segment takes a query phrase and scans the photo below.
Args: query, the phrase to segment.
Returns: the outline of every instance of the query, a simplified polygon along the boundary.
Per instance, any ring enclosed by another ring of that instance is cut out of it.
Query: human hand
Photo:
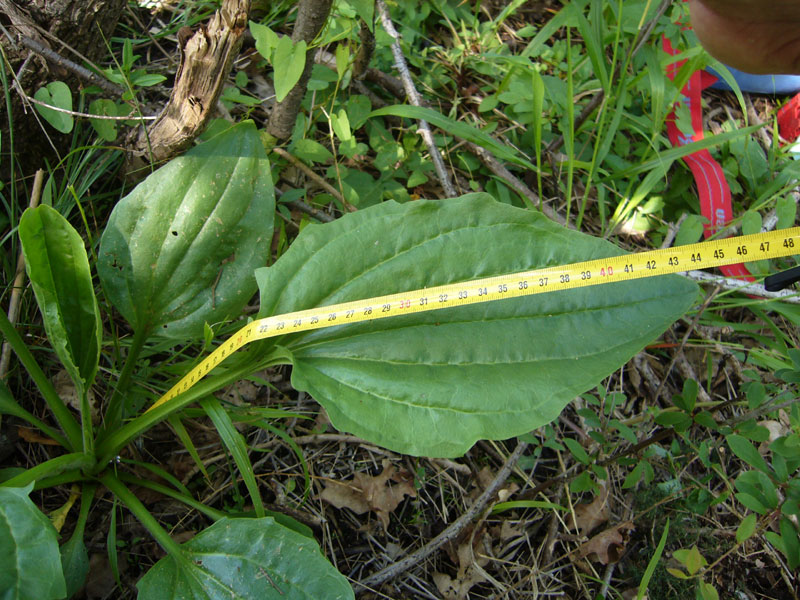
[[[800,74],[800,0],[689,0],[691,24],[700,41],[710,54],[727,65],[749,73],[762,74],[779,74],[783,73]]]

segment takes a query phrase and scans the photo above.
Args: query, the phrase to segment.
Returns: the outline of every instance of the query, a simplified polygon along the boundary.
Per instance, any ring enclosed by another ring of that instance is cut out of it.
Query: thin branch
[[[337,190],[305,164],[290,153],[280,147],[275,147],[272,151],[284,158],[297,168],[340,202],[348,210],[352,212],[356,209],[345,200],[341,193]]]
[[[377,0],[376,4],[384,29],[394,40],[390,46],[395,60],[395,65],[400,75],[409,102],[415,106],[422,106],[421,98],[414,85],[398,40],[400,37],[391,20],[386,6],[383,0]],[[418,122],[418,131],[427,146],[440,182],[446,195],[450,197],[456,196],[457,192],[451,181],[443,160],[435,143],[429,124],[421,118]]]
[[[528,445],[526,442],[520,441],[512,453],[505,462],[493,480],[469,508],[455,521],[436,537],[416,551],[361,581],[356,584],[356,591],[363,591],[367,588],[376,586],[399,575],[428,557],[446,543],[456,538],[465,527],[486,507],[509,476],[514,466]]]
[[[95,85],[116,96],[121,96],[124,92],[123,88],[101,77],[95,73],[76,63],[60,55],[36,40],[24,35],[20,35],[19,40],[22,45],[45,58],[49,61],[70,71],[79,77]]]
[[[789,303],[796,304],[800,304],[800,294],[794,290],[783,290],[776,292],[769,292],[761,284],[730,278],[715,275],[700,271],[691,271],[682,274],[686,277],[703,284],[707,284],[719,286],[723,290],[727,290],[740,292],[749,295],[762,297],[766,299],[777,299]]]
[[[510,185],[515,191],[530,202],[534,208],[538,209],[552,220],[574,229],[574,226],[568,225],[565,218],[557,213],[553,208],[542,203],[540,197],[513,174],[488,151],[484,148],[473,143],[466,141],[465,145],[469,151],[479,158],[490,171]]]
[[[336,219],[330,215],[301,200],[293,200],[285,203],[286,204],[322,222],[332,222]]]
[[[14,86],[25,101],[47,108],[54,111],[77,117],[93,119],[110,120],[120,120],[118,121],[133,120],[139,121],[146,120],[155,120],[159,116],[143,116],[133,113],[126,116],[117,116],[99,115],[74,111],[55,106],[36,99],[20,91],[19,86]]]

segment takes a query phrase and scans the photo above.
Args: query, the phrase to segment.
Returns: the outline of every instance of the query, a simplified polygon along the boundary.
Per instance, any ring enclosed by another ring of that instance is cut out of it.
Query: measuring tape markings
[[[186,391],[229,356],[251,341],[334,326],[504,299],[683,272],[693,269],[704,269],[759,260],[784,257],[800,253],[800,226],[771,232],[727,238],[688,245],[611,257],[484,278],[314,308],[255,320],[231,336],[195,367],[147,410],[152,410]]]

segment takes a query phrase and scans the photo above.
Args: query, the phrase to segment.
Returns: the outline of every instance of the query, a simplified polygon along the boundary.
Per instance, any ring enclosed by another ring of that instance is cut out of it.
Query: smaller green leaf
[[[90,123],[101,139],[111,142],[115,140],[117,136],[117,130],[116,121],[108,119],[90,119]],[[117,116],[117,106],[112,100],[106,99],[97,99],[90,103],[89,108],[89,113],[102,116]]]
[[[337,114],[331,114],[331,125],[334,132],[341,142],[348,142],[352,137],[349,120],[347,114],[344,109],[340,109]]]
[[[293,150],[293,154],[298,157],[309,162],[323,163],[333,158],[333,154],[323,145],[313,140],[304,138],[297,141],[294,145]]]
[[[255,48],[264,59],[271,61],[274,49],[276,48],[279,39],[277,35],[272,29],[265,25],[251,21],[249,23],[250,30],[255,40]]]
[[[71,93],[69,87],[64,83],[60,81],[56,81],[50,83],[36,91],[33,98],[54,107],[69,111],[72,111],[73,106]],[[57,130],[62,133],[67,133],[71,132],[74,125],[74,120],[71,114],[62,112],[37,104],[34,106],[41,116]]]
[[[703,231],[703,218],[695,214],[688,214],[681,225],[675,240],[675,245],[678,246],[695,243],[699,241]]]
[[[350,51],[348,46],[342,43],[337,45],[335,54],[337,73],[339,80],[343,78],[349,65],[350,59]]]
[[[274,82],[277,102],[281,102],[298,82],[306,65],[306,42],[302,40],[294,44],[289,36],[285,36],[279,39],[272,61],[274,72]]]
[[[713,585],[705,581],[701,581],[698,585],[698,589],[702,600],[719,600],[719,597],[718,593]]]
[[[152,74],[142,70],[137,70],[131,74],[131,84],[140,87],[150,87],[166,80],[165,76],[158,74]]]
[[[583,447],[575,440],[571,438],[564,438],[563,441],[569,450],[572,455],[580,462],[584,464],[589,464],[591,461],[589,456]]]
[[[692,575],[696,574],[706,563],[707,565],[705,558],[700,553],[696,546],[693,546],[686,554],[683,562],[686,567],[689,574]]]
[[[628,475],[625,479],[622,485],[622,488],[625,489],[635,486],[639,481],[644,470],[645,461],[640,461],[632,471]]]
[[[780,530],[783,543],[783,550],[787,560],[790,569],[795,570],[800,566],[800,540],[798,537],[798,532],[794,524],[786,517],[782,515],[780,523]]]
[[[758,211],[752,210],[748,210],[742,218],[742,233],[745,235],[760,233],[762,226],[762,216]]]
[[[761,515],[765,515],[769,510],[758,500],[753,496],[749,494],[740,492],[735,494],[735,496],[739,502],[749,509]]]
[[[749,410],[752,410],[761,405],[766,400],[766,387],[759,381],[748,382],[745,392],[747,397]]]
[[[689,579],[689,576],[677,569],[673,568],[667,568],[667,572],[676,577],[677,578],[684,580]]]
[[[57,539],[58,535],[50,521],[28,497],[33,487],[32,483],[22,488],[0,487],[0,589],[3,598],[13,598],[17,600],[46,600],[63,598],[67,592],[63,574]]]
[[[735,434],[731,434],[726,437],[726,442],[735,455],[749,465],[767,474],[772,474],[771,470],[763,458],[749,440],[741,436]]]
[[[681,432],[686,430],[692,425],[692,418],[684,412],[667,411],[663,411],[655,417],[655,422],[666,427],[673,427],[676,431]]]
[[[751,537],[755,532],[757,521],[757,515],[751,513],[744,518],[737,529],[736,534],[736,539],[737,543],[741,543]]]
[[[786,550],[784,546],[783,538],[779,534],[769,531],[767,531],[763,534],[767,541],[771,544],[777,548],[782,554],[786,555]]]
[[[577,477],[570,482],[569,490],[573,493],[579,493],[581,492],[595,489],[595,484],[591,477],[590,472],[587,470],[584,471]]]
[[[711,414],[707,411],[699,411],[694,417],[694,422],[698,424],[711,430],[715,431],[719,428],[718,424]]]
[[[351,0],[350,4],[352,5],[358,15],[368,27],[369,31],[373,31],[374,11],[374,0]]]

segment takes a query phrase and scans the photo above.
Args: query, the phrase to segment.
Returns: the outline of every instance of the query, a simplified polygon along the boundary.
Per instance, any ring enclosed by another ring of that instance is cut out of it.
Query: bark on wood
[[[275,105],[266,130],[275,137],[281,140],[289,138],[296,121],[314,62],[311,54],[307,52],[305,68],[298,82],[281,102]],[[332,0],[300,0],[296,22],[292,35],[292,40],[296,43],[302,40],[309,44],[315,39],[326,22],[332,5]]]
[[[170,99],[157,120],[145,130],[138,131],[134,140],[130,145],[129,172],[147,163],[166,161],[186,149],[203,129],[212,115],[228,74],[241,46],[243,35],[246,31],[250,0],[225,0],[220,9],[209,22],[193,33],[186,27],[178,34],[181,47],[181,60]]]

